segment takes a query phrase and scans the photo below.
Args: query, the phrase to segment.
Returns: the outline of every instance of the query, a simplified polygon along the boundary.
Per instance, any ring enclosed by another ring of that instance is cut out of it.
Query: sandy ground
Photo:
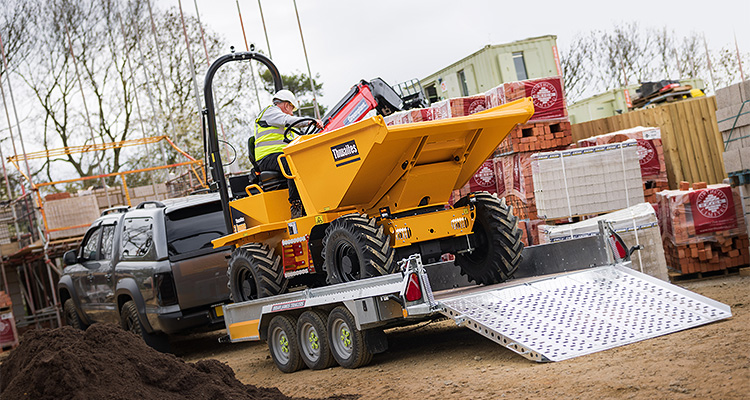
[[[746,399],[750,396],[750,278],[736,275],[679,284],[683,287],[732,306],[733,318],[708,325],[561,362],[540,364],[527,360],[479,335],[446,320],[388,331],[390,351],[375,356],[371,364],[355,371],[338,367],[320,371],[303,370],[292,374],[284,374],[276,369],[265,343],[217,344],[216,337],[219,332],[178,338],[173,343],[174,351],[188,362],[210,357],[228,363],[242,382],[261,386],[278,387],[285,395],[315,397],[349,394],[360,395],[362,400],[401,398],[534,399],[620,398],[653,399]]]

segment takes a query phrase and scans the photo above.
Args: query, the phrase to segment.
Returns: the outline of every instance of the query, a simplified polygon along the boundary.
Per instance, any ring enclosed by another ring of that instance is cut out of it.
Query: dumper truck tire
[[[230,259],[227,271],[230,299],[235,302],[239,302],[277,295],[286,292],[289,283],[283,273],[280,257],[274,254],[274,249],[265,244],[257,243],[250,243],[234,250]]]
[[[394,260],[394,251],[390,244],[390,239],[384,232],[383,227],[376,224],[376,220],[359,214],[349,214],[336,219],[327,227],[323,241],[323,248],[324,268],[327,274],[327,283],[333,284],[353,281],[393,273],[397,266]]]
[[[475,193],[475,205],[476,217],[473,229],[475,247],[472,251],[456,254],[456,263],[461,269],[461,273],[466,275],[478,284],[488,285],[506,281],[511,278],[520,263],[523,247],[521,239],[521,232],[517,225],[517,217],[513,215],[512,208],[506,205],[505,199],[501,200],[486,192]],[[457,201],[455,207],[461,207],[469,204],[468,196]]]

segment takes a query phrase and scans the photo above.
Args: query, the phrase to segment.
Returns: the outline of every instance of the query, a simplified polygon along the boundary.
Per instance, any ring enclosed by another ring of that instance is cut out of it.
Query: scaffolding
[[[13,311],[19,329],[27,326],[52,327],[61,325],[61,307],[57,297],[56,288],[57,281],[62,274],[60,259],[65,252],[76,248],[89,225],[98,217],[103,209],[115,206],[132,206],[142,201],[184,196],[194,191],[207,188],[203,162],[194,158],[182,150],[167,136],[156,136],[132,140],[59,148],[11,156],[6,159],[24,178],[32,190],[12,200],[0,203],[0,261],[3,289],[13,300]],[[156,144],[166,142],[186,161],[163,165],[49,182],[36,183],[21,167],[21,163],[36,159],[50,159],[64,155],[103,151],[133,146]],[[122,186],[80,191],[77,196],[66,193],[55,193],[50,190],[54,185],[71,183],[119,176]],[[159,170],[167,170],[176,177],[160,184],[128,188],[128,176],[139,173],[147,173]]]

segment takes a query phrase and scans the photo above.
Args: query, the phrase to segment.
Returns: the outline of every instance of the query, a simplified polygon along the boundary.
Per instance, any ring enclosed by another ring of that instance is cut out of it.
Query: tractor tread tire
[[[234,250],[229,261],[227,272],[228,281],[227,285],[230,293],[230,300],[238,302],[277,295],[286,292],[288,285],[288,280],[284,275],[280,257],[276,256],[274,249],[265,244],[257,243],[250,243]],[[247,273],[252,277],[254,285],[254,295],[243,294],[241,278],[248,278]]]
[[[327,281],[331,284],[340,283],[354,280],[344,276],[331,265],[331,258],[334,258],[336,245],[340,244],[342,240],[347,241],[356,249],[360,264],[360,270],[359,279],[390,274],[397,270],[397,264],[394,260],[395,252],[390,243],[390,238],[385,233],[382,225],[378,225],[375,218],[369,218],[365,215],[353,213],[337,218],[327,227],[323,241],[322,253],[324,260],[324,269],[327,274]],[[331,248],[331,241],[335,242]]]
[[[503,282],[511,278],[517,269],[521,261],[523,248],[522,233],[517,224],[518,219],[513,213],[512,207],[507,205],[505,199],[500,199],[486,192],[475,193],[475,210],[477,214],[474,227],[474,235],[484,235],[484,242],[475,249],[472,253],[456,254],[456,262],[461,268],[461,273],[478,284],[488,285]],[[457,202],[455,207],[461,207],[469,203],[468,197],[464,197]]]

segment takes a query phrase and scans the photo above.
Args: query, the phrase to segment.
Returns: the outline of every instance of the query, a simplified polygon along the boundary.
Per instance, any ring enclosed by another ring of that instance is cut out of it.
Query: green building
[[[640,88],[640,84],[634,84],[622,88],[614,89],[579,101],[574,104],[568,104],[568,112],[571,123],[580,123],[612,116],[628,112],[627,99],[625,95],[625,90],[627,90],[630,101],[634,100],[637,96],[636,90]],[[689,84],[694,89],[698,89],[705,90],[705,85],[702,79],[680,79],[680,84],[684,86]]]
[[[488,45],[480,50],[421,80],[420,82],[428,98],[433,102],[445,99],[472,95],[482,93],[505,82],[561,75],[556,39],[555,35],[548,35],[497,45]]]

